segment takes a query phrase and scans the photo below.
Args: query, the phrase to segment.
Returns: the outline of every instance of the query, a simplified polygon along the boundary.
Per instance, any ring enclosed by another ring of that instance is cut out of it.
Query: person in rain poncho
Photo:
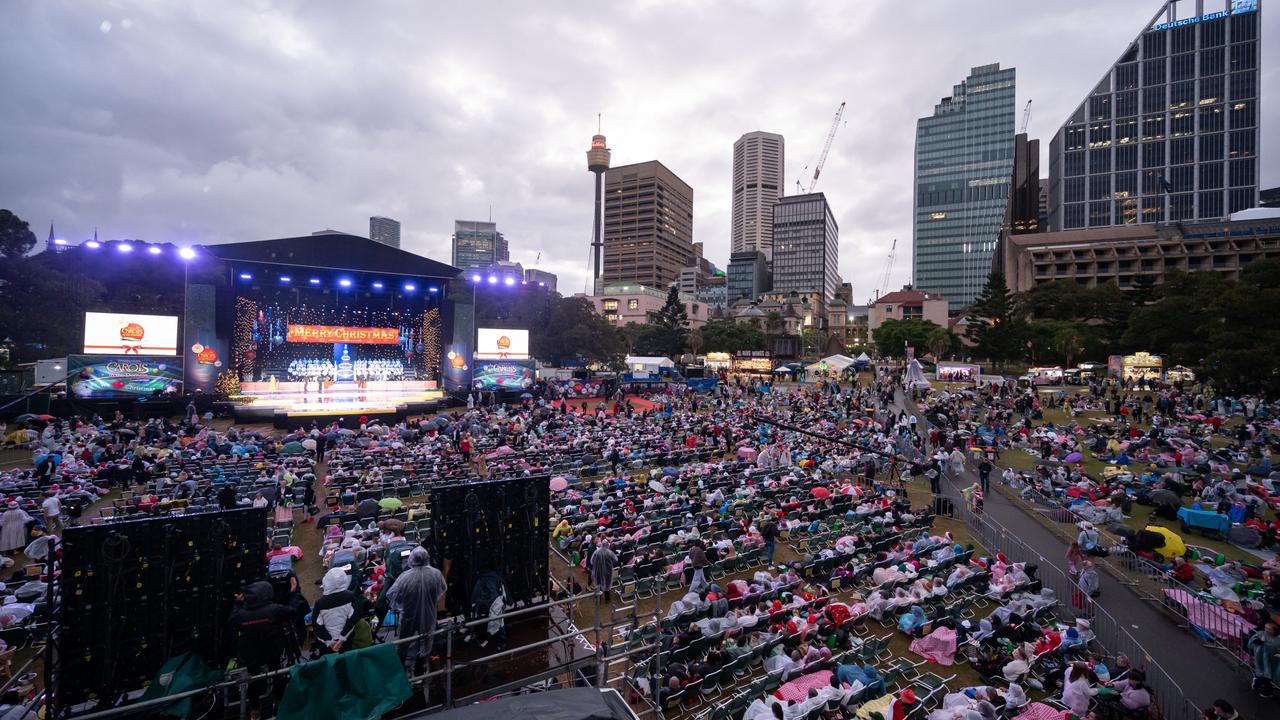
[[[593,587],[603,592],[605,599],[609,600],[613,579],[613,575],[617,562],[617,556],[609,547],[609,543],[604,540],[590,557],[589,562],[590,581]]]
[[[409,560],[409,568],[398,577],[388,592],[389,607],[397,613],[399,638],[421,635],[420,639],[398,646],[407,669],[413,672],[420,659],[424,661],[429,658],[433,643],[433,635],[436,627],[438,605],[447,588],[445,579],[441,572],[429,564],[429,554],[425,548],[416,546],[411,553]]]
[[[322,578],[322,597],[316,601],[312,614],[312,628],[322,652],[341,652],[359,619],[356,609],[358,596],[350,590],[350,577],[345,568],[331,568]]]
[[[11,501],[7,504],[8,508],[0,518],[0,550],[7,554],[26,546],[27,535],[26,524],[32,521],[32,517],[20,508],[17,502]]]

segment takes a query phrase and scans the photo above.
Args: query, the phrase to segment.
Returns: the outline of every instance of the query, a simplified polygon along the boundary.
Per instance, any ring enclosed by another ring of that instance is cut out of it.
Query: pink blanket
[[[1022,713],[1016,716],[1014,720],[1060,720],[1065,716],[1065,712],[1039,702],[1032,702],[1024,709]]]
[[[927,636],[914,640],[910,645],[910,650],[927,659],[946,666],[953,665],[957,644],[955,631],[941,626]]]
[[[1220,606],[1205,602],[1180,589],[1166,589],[1164,592],[1167,597],[1185,608],[1189,622],[1221,639],[1237,640],[1250,635],[1254,629],[1253,625],[1241,617],[1231,613]]]
[[[774,695],[785,702],[789,700],[799,703],[807,699],[810,689],[817,689],[829,685],[832,671],[828,670],[822,670],[802,676],[782,684]]]

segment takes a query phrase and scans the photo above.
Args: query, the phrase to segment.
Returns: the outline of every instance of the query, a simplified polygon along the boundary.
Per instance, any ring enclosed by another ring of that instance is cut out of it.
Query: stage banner
[[[69,394],[78,399],[139,399],[158,394],[168,394],[180,392],[182,386],[183,370],[181,357],[141,358],[130,356],[119,356],[69,355],[67,361],[71,376],[67,382]]]
[[[187,391],[213,393],[219,375],[228,365],[227,341],[218,336],[216,325],[216,289],[213,285],[192,283],[187,286],[184,319],[185,348],[183,352]]]
[[[478,360],[475,365],[472,381],[472,387],[477,390],[490,391],[500,390],[511,391],[525,391],[532,387],[536,378],[536,372],[533,361],[490,361]]]
[[[287,342],[320,343],[386,344],[399,344],[399,328],[370,328],[335,326],[297,325],[289,324],[287,330]]]

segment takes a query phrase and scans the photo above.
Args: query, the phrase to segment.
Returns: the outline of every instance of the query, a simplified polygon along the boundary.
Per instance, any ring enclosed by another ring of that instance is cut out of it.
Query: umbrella
[[[825,487],[819,486],[814,488],[810,491],[812,496],[820,499],[829,497],[831,493],[829,489]]]
[[[1080,462],[1082,459],[1082,454],[1079,452],[1073,452],[1069,454],[1064,458],[1064,462],[1073,463]]]
[[[37,416],[38,419],[48,421],[55,420],[56,418],[54,416],[46,414],[42,414]]]
[[[550,479],[549,487],[552,492],[563,492],[568,486],[567,480],[562,476],[557,476]]]
[[[380,508],[393,511],[400,509],[403,505],[403,501],[397,497],[385,497],[378,501],[378,504]]]
[[[530,393],[526,392],[520,395],[520,398],[525,399],[530,399],[534,396]]]
[[[662,473],[664,476],[673,477],[677,477],[679,473],[678,469],[674,467],[669,466],[663,468]]]
[[[315,439],[311,438],[307,438],[303,440],[302,439],[301,444],[305,449],[314,451],[317,446]]]
[[[1180,536],[1167,528],[1161,526],[1149,525],[1143,530],[1156,533],[1162,536],[1165,540],[1164,545],[1155,549],[1160,555],[1170,559],[1185,555],[1187,548]]]
[[[1176,506],[1181,504],[1180,498],[1172,491],[1165,489],[1158,489],[1149,493],[1148,499],[1153,506]]]
[[[650,488],[656,492],[663,493],[667,492],[667,488],[663,483],[656,480],[651,480],[648,484]]]
[[[302,454],[305,450],[302,444],[296,441],[290,441],[292,442],[285,443],[280,450],[280,454],[284,454],[288,455],[293,454]]]

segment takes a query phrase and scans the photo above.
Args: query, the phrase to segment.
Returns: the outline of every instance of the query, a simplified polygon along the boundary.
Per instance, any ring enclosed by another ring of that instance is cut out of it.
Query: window
[[[1171,187],[1170,192],[1186,192],[1194,189],[1194,166],[1190,165],[1183,165],[1170,168],[1169,174],[1167,179]]]
[[[1099,96],[1091,97],[1089,101],[1089,118],[1092,120],[1105,120],[1111,118],[1111,107],[1110,103],[1111,99],[1110,95]]]
[[[1161,140],[1156,142],[1151,142],[1143,143],[1142,148],[1142,164],[1143,168],[1161,167],[1165,165],[1165,145]]]
[[[1164,32],[1147,32],[1142,39],[1144,57],[1154,57],[1166,55],[1166,38]]]
[[[1249,157],[1256,154],[1256,131],[1252,129],[1242,130],[1230,132],[1230,143],[1229,154],[1231,158],[1244,157]]]
[[[1194,78],[1195,74],[1195,53],[1188,52],[1183,54],[1173,56],[1170,60],[1169,75],[1171,81],[1184,81]]]
[[[1187,107],[1193,104],[1195,100],[1195,84],[1193,80],[1174,83],[1170,86],[1170,93],[1169,104],[1170,108],[1180,108]]]
[[[1065,206],[1064,217],[1064,227],[1067,229],[1076,229],[1084,227],[1085,213],[1085,203],[1070,204]]]
[[[1138,77],[1138,67],[1136,63],[1125,63],[1117,66],[1115,77],[1117,90],[1126,90],[1135,89],[1139,86]]]
[[[1142,135],[1142,140],[1150,140],[1163,138],[1165,133],[1165,115],[1161,115],[1147,116],[1143,118]]]
[[[1204,161],[1221,160],[1224,156],[1224,145],[1223,134],[1219,133],[1201,135],[1198,139],[1199,143],[1199,160]]]
[[[1074,150],[1083,149],[1086,145],[1085,127],[1081,125],[1075,126],[1068,126],[1065,131],[1066,145],[1066,150]]]
[[[617,311],[619,307],[619,301],[615,299],[606,299],[602,301],[602,306],[603,310],[608,311]]]
[[[1091,148],[1105,147],[1110,145],[1111,137],[1111,122],[1092,123],[1089,128],[1089,143]]]
[[[1251,188],[1243,188],[1239,189],[1234,189],[1229,191],[1229,213],[1234,213],[1254,206],[1255,191]]]
[[[1085,200],[1085,177],[1080,176],[1076,177],[1065,178],[1063,182],[1064,186],[1064,202],[1079,202]]]
[[[1256,71],[1243,71],[1231,74],[1230,99],[1234,101],[1252,98],[1257,96],[1256,77]]]
[[[1110,175],[1095,175],[1090,177],[1089,182],[1089,200],[1095,200],[1108,199],[1111,195],[1111,190]]]
[[[1144,197],[1141,201],[1141,223],[1147,223],[1160,222],[1164,220],[1164,201],[1163,197],[1157,196],[1155,197]]]
[[[1064,163],[1064,174],[1068,177],[1076,176],[1085,174],[1085,154],[1082,150],[1075,152],[1069,152],[1065,154]]]
[[[1200,105],[1218,102],[1224,98],[1225,90],[1225,80],[1224,76],[1204,77],[1200,82]]]
[[[1138,122],[1136,118],[1132,118],[1125,120],[1118,120],[1115,124],[1114,139],[1116,143],[1120,144],[1137,141],[1138,135]]]
[[[1221,46],[1225,43],[1225,37],[1226,21],[1221,19],[1200,24],[1201,39],[1200,44],[1202,48]]]
[[[638,299],[628,299],[627,304],[628,310],[639,310],[639,303]]]
[[[1165,192],[1163,169],[1142,170],[1142,194],[1148,196],[1161,194]]]
[[[1212,162],[1204,163],[1203,161],[1199,167],[1199,187],[1202,189],[1221,189],[1223,186],[1223,164],[1220,162]]]
[[[1164,84],[1166,81],[1166,60],[1162,58],[1154,60],[1147,60],[1142,63],[1142,84],[1144,88],[1147,88]]]
[[[1169,162],[1174,165],[1189,164],[1195,162],[1195,146],[1193,137],[1185,137],[1170,141],[1169,146]]]
[[[1115,170],[1132,170],[1138,167],[1137,159],[1138,155],[1138,150],[1137,145],[1128,145],[1130,146],[1116,148],[1115,153]]]
[[[1147,113],[1164,112],[1166,109],[1166,85],[1156,85],[1158,86],[1147,87],[1142,90],[1142,112]]]
[[[1256,124],[1255,104],[1251,101],[1240,101],[1232,104],[1230,112],[1231,120],[1231,125],[1232,129],[1249,127]]]
[[[1110,172],[1110,151],[1106,148],[1089,150],[1089,172],[1092,174]]]
[[[1117,93],[1116,98],[1116,106],[1115,113],[1116,117],[1126,117],[1138,115],[1138,92],[1134,90],[1129,91]]]
[[[1256,48],[1256,43],[1252,42],[1233,44],[1230,49],[1230,58],[1231,56],[1230,69],[1233,72],[1243,70],[1248,70],[1256,68],[1257,57]]]
[[[1213,218],[1222,216],[1223,198],[1222,192],[1218,191],[1212,191],[1208,192],[1202,192],[1198,194],[1199,214],[1201,218]]]
[[[1195,49],[1196,31],[1195,25],[1187,25],[1175,28],[1169,33],[1172,38],[1172,47],[1171,52],[1176,53],[1184,53]]]
[[[1247,40],[1255,40],[1257,37],[1257,13],[1245,13],[1231,16],[1231,37],[1234,43]]]
[[[1200,51],[1200,72],[1201,76],[1207,76],[1220,75],[1225,72],[1224,51],[1222,47],[1213,48]]]
[[[1114,175],[1114,196],[1119,198],[1122,197],[1131,197],[1137,195],[1137,172],[1121,172]]]
[[[1199,110],[1199,131],[1202,133],[1215,132],[1219,132],[1224,129],[1223,116],[1223,105],[1202,106]]]
[[[1229,166],[1229,179],[1231,187],[1251,186],[1256,183],[1254,168],[1255,164],[1254,159],[1250,158],[1231,160]]]
[[[1095,227],[1110,225],[1110,214],[1111,202],[1091,202],[1089,205],[1089,227]]]
[[[1170,137],[1177,137],[1188,136],[1194,134],[1194,118],[1195,120],[1194,110],[1184,110],[1173,113],[1170,119]]]

